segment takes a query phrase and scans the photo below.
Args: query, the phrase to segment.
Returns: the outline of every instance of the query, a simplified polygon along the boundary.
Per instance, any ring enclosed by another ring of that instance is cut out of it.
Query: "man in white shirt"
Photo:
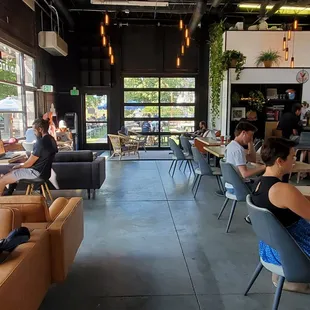
[[[235,133],[235,139],[228,144],[226,148],[226,155],[225,153],[226,162],[230,163],[238,168],[240,174],[245,180],[247,182],[249,177],[262,173],[265,169],[265,165],[256,166],[253,168],[249,168],[247,165],[248,162],[256,163],[256,154],[253,143],[253,139],[254,133],[258,130],[255,126],[248,122],[242,121],[236,126]],[[231,184],[226,183],[225,186],[230,193],[234,193],[234,190]],[[245,150],[244,146],[248,146],[248,150]]]

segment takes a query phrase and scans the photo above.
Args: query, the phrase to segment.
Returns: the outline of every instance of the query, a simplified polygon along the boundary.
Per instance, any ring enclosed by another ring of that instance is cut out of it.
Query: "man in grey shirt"
[[[225,154],[226,162],[230,163],[238,168],[240,174],[247,182],[249,177],[262,173],[265,169],[265,165],[260,165],[250,169],[247,165],[248,162],[256,163],[256,154],[253,143],[253,139],[254,133],[258,130],[255,126],[248,122],[242,121],[236,126],[235,133],[235,139],[227,145]],[[230,193],[235,193],[231,184],[226,183],[225,186]],[[244,146],[248,145],[248,150],[245,150]]]

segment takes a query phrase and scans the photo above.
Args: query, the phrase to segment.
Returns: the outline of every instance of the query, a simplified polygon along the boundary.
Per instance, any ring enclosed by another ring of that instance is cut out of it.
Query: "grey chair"
[[[245,183],[243,179],[239,173],[233,165],[226,162],[222,160],[220,162],[221,170],[224,181],[232,185],[234,189],[234,194],[232,194],[227,191],[225,193],[226,198],[218,216],[219,220],[221,216],[229,201],[229,199],[233,201],[231,210],[226,229],[226,233],[228,233],[237,203],[238,202],[246,200],[246,196],[251,193],[250,189]]]
[[[182,151],[180,148],[173,139],[169,138],[168,142],[169,142],[170,149],[171,149],[173,153],[172,156],[172,162],[169,169],[169,175],[173,167],[172,178],[174,175],[177,164],[180,160],[180,162],[186,161],[190,168],[194,171],[194,166],[193,168],[192,161],[193,157],[191,156],[186,156]]]
[[[215,176],[217,180],[220,190],[223,191],[223,187],[222,183],[220,179],[221,175],[221,172],[219,168],[211,168],[207,161],[197,148],[193,146],[191,149],[193,155],[194,161],[197,163],[198,167],[194,170],[196,175],[193,183],[192,190],[194,192],[194,196],[195,198],[202,178],[204,176]]]
[[[189,159],[193,159],[193,154],[191,148],[192,146],[189,141],[189,138],[184,136],[180,136],[180,141],[182,149],[183,147],[183,152],[185,156]],[[184,173],[188,164],[192,166],[189,161],[186,161],[186,164],[184,168]],[[183,163],[184,162],[181,162],[180,167],[180,169]],[[190,166],[189,169],[191,168]]]
[[[262,146],[264,141],[262,139],[258,139],[254,145],[255,152],[257,152]]]
[[[256,207],[251,200],[250,195],[248,195],[246,200],[252,224],[253,229],[259,239],[263,241],[278,252],[281,258],[282,267],[280,266],[265,262],[261,259],[249,283],[244,295],[246,296],[260,273],[263,267],[279,276],[278,284],[276,290],[272,309],[277,310],[278,308],[282,292],[283,285],[285,280],[297,283],[310,283],[310,259],[302,250],[286,229],[271,212],[266,209]]]

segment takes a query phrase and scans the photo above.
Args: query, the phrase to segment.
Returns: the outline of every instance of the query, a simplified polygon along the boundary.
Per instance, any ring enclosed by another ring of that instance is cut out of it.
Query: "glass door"
[[[108,95],[106,94],[99,95],[93,94],[85,94],[85,128],[86,144],[90,145],[91,144],[108,144],[107,127],[108,121]]]

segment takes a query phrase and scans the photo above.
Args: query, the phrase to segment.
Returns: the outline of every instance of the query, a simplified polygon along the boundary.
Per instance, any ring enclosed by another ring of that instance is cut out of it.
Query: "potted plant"
[[[234,50],[228,50],[223,53],[222,58],[223,69],[226,70],[229,68],[235,68],[236,75],[236,79],[239,80],[241,72],[246,61],[246,56],[244,56],[241,52]]]
[[[278,51],[276,51],[269,49],[271,50],[263,51],[262,51],[256,60],[256,65],[258,66],[263,63],[266,68],[271,68],[274,63],[278,65],[279,65],[279,61],[281,58],[281,57]]]
[[[250,110],[247,114],[247,118],[252,120],[256,120],[257,118],[257,112],[262,112],[263,110],[263,108],[266,102],[264,96],[261,91],[257,90],[253,91],[250,91],[248,100],[248,104],[250,108]]]

